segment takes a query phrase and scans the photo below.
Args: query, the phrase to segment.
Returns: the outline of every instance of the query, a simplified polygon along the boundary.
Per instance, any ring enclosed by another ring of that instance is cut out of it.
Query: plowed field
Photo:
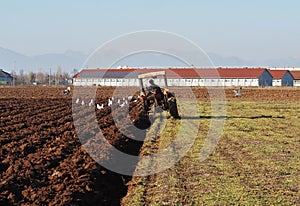
[[[0,124],[0,205],[67,205],[71,204],[90,205],[119,205],[120,198],[126,194],[126,188],[124,184],[128,178],[106,170],[96,163],[81,146],[82,142],[77,137],[73,123],[72,110],[72,95],[62,95],[62,88],[32,87],[21,87],[19,88],[0,88],[1,95],[0,104],[1,117]],[[111,144],[122,151],[137,155],[142,142],[135,142],[125,136],[115,127],[110,108],[106,106],[101,110],[97,110],[96,115],[102,132]],[[106,102],[113,92],[111,87],[97,93],[96,103]],[[83,120],[88,126],[91,119],[84,110],[88,106],[84,105],[81,110]],[[110,160],[106,155],[109,151],[104,149],[100,157],[104,160]],[[129,110],[134,110],[135,115],[140,112],[134,109],[135,105],[131,105]]]
[[[121,198],[125,196],[127,192],[126,183],[130,180],[130,176],[123,176],[107,170],[95,162],[81,145],[84,144],[91,148],[93,145],[88,139],[84,142],[79,141],[73,122],[72,106],[75,102],[71,94],[67,95],[62,94],[62,87],[2,87],[0,91],[0,183],[0,205],[119,205]],[[138,155],[143,142],[133,140],[122,133],[115,125],[112,115],[111,108],[107,106],[107,99],[112,97],[115,88],[99,88],[95,100],[96,104],[105,104],[104,108],[100,110],[95,109],[99,127],[107,140],[118,149],[129,154]],[[294,89],[244,88],[241,99],[274,100],[282,99],[296,101],[300,100],[299,90]],[[139,123],[141,108],[132,101],[129,106],[130,120]],[[207,89],[198,88],[193,90],[198,99],[209,99]],[[85,112],[87,105],[83,105],[78,115],[82,114],[83,121],[88,125],[92,114]],[[103,153],[99,154],[103,161],[109,161],[109,148],[102,148]],[[123,108],[118,108],[116,112],[119,119],[127,119],[122,113]],[[231,88],[225,90],[228,99],[235,98]],[[94,131],[86,129],[86,134],[97,135]],[[125,120],[122,127],[127,128]],[[140,140],[146,133],[141,134]],[[133,172],[135,165],[131,165]]]

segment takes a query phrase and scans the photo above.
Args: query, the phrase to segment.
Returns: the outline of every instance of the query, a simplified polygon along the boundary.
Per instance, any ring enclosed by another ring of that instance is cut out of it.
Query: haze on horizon
[[[300,14],[298,10],[300,6],[300,2],[296,0],[278,1],[272,1],[268,0],[262,1],[255,0],[249,1],[230,0],[221,2],[216,0],[208,1],[196,0],[186,1],[172,0],[161,1],[157,0],[149,1],[107,1],[89,0],[85,1],[71,0],[60,1],[56,0],[50,1],[26,0],[28,1],[6,0],[1,2],[0,13],[1,30],[0,35],[0,46],[29,56],[50,53],[63,53],[68,50],[84,52],[88,54],[107,41],[125,33],[143,30],[159,30],[171,32],[184,36],[194,42],[205,51],[229,57],[237,57],[249,60],[258,60],[288,58],[295,58],[300,59]]]

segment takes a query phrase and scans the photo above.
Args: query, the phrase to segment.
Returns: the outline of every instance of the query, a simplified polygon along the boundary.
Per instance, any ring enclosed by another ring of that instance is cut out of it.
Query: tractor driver
[[[159,86],[155,84],[153,79],[151,79],[149,80],[150,86],[148,87],[148,91],[151,93],[153,93],[157,90],[161,88]]]
[[[156,98],[157,100],[161,100],[162,96],[160,95],[163,95],[161,89],[158,85],[155,84],[153,79],[151,79],[149,80],[150,86],[148,88],[149,93],[147,95],[147,99],[150,100],[154,100]]]

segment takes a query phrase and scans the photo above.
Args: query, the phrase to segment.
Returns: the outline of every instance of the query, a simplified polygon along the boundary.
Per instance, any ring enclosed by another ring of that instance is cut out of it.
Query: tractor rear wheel
[[[175,97],[171,97],[171,99],[170,97],[168,101],[169,107],[169,112],[172,117],[176,118],[180,118],[178,112],[177,104],[176,101]]]

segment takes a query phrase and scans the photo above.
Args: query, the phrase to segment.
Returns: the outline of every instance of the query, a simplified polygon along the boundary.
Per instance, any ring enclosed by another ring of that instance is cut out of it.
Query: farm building
[[[171,86],[272,86],[272,81],[273,77],[267,69],[263,68],[218,68],[214,69],[210,68],[205,69],[203,68],[189,68],[151,69],[136,69],[131,68],[129,69],[110,69],[106,70],[102,69],[84,69],[73,77],[73,84],[76,86],[90,86],[94,85],[103,86],[138,86],[139,84],[137,77],[139,74],[161,70],[165,70],[168,78],[168,85]],[[155,79],[155,83],[159,85],[164,84],[161,78]]]
[[[103,86],[138,86],[138,82],[137,77],[140,73],[135,69],[111,69],[107,70],[101,69],[84,69],[73,77],[73,84],[76,86],[90,86],[94,85]]]
[[[220,77],[219,81],[221,86],[272,86],[272,80],[273,78],[269,71],[265,68],[229,68],[231,69],[223,68],[218,68],[217,70],[220,76]]]
[[[293,70],[295,71],[290,71],[294,79],[293,86],[300,86],[300,70]]]
[[[290,71],[286,70],[269,70],[269,71],[273,77],[273,82],[272,86],[293,86],[294,82],[294,78]]]
[[[8,73],[1,69],[0,70],[0,84],[4,85],[11,84],[13,80],[13,77]]]

